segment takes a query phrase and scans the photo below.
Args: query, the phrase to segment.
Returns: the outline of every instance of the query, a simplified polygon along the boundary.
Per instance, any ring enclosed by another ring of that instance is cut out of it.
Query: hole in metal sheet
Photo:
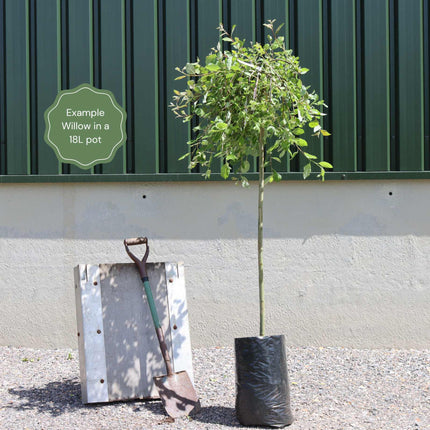
[[[80,335],[79,331],[77,334],[78,338]]]
[[[146,195],[142,195],[142,198],[145,199],[146,199],[147,196]]]

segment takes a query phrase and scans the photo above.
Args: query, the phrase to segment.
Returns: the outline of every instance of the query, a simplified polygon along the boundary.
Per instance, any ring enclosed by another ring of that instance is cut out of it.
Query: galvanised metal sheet
[[[75,284],[82,398],[84,403],[110,402],[120,400],[158,398],[158,393],[153,383],[153,377],[166,374],[166,370],[158,342],[141,280],[134,264],[106,264],[92,265],[88,264],[75,267]],[[174,372],[186,370],[192,379],[192,360],[183,265],[174,263],[148,263],[147,270],[157,310],[172,360]]]

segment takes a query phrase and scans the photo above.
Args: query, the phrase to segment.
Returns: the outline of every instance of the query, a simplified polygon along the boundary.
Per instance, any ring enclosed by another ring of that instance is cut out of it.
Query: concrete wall
[[[73,277],[73,267],[79,263],[106,263],[129,262],[122,245],[123,238],[145,235],[150,239],[152,261],[184,261],[193,346],[232,345],[233,337],[258,335],[258,295],[256,253],[256,220],[257,186],[244,190],[230,182],[210,183],[54,184],[0,184],[0,344],[39,347],[77,347]],[[428,348],[430,344],[430,220],[430,187],[428,181],[361,181],[320,183],[308,181],[275,184],[268,187],[265,202],[265,263],[267,302],[267,334],[286,334],[290,345],[321,345],[326,346]]]

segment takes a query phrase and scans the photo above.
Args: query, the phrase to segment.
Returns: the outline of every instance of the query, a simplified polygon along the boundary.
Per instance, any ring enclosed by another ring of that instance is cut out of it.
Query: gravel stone
[[[196,389],[201,399],[202,410],[194,417],[171,420],[165,413],[160,401],[133,401],[91,405],[83,405],[81,401],[78,351],[69,349],[43,350],[0,346],[0,429],[11,430],[28,429],[35,430],[118,429],[122,430],[147,429],[168,430],[185,429],[224,429],[241,427],[235,416],[235,385],[234,354],[232,348],[215,348],[195,349],[193,359]],[[357,350],[341,348],[287,348],[292,407],[296,421],[289,427],[293,430],[366,429],[379,430],[403,430],[430,429],[430,350]]]

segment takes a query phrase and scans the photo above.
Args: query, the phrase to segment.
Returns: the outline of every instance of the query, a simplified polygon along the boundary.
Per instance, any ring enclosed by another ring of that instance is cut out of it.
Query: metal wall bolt
[[[100,379],[100,383],[104,384],[102,383],[104,383],[104,379]]]
[[[94,281],[93,284],[94,285],[96,286],[97,284],[98,286],[98,282],[96,281]]]
[[[173,283],[174,281],[174,279],[173,278],[169,278],[169,283]]]
[[[97,331],[98,334],[101,334],[101,330],[99,328]]]
[[[176,324],[174,326],[173,324],[173,329],[176,330],[178,329],[176,328],[178,328]]]

